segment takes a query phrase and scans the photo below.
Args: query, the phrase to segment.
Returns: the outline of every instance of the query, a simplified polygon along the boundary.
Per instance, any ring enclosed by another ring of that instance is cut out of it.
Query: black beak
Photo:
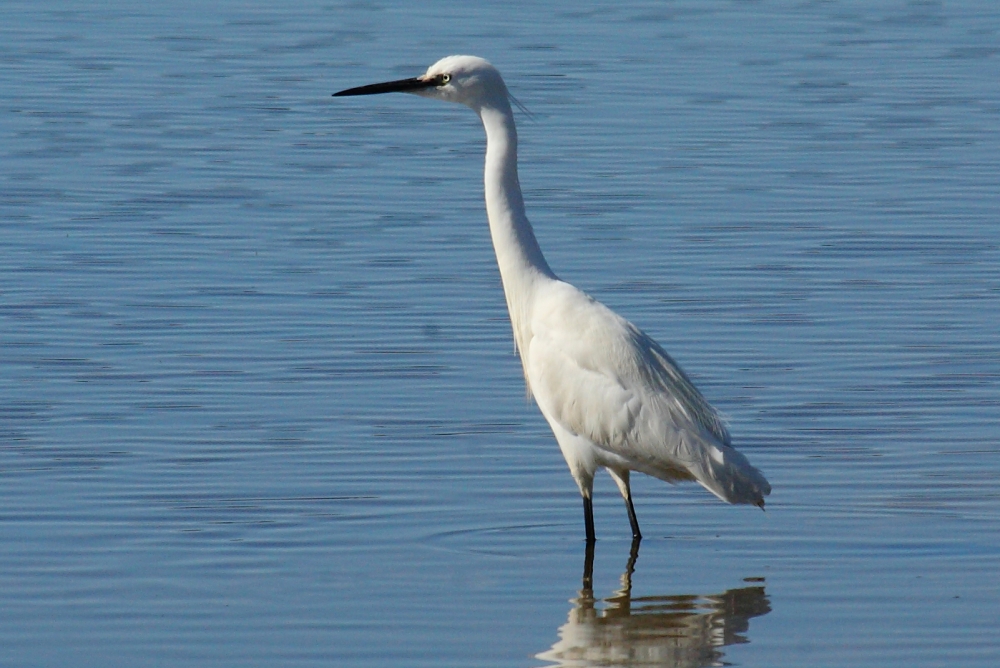
[[[419,77],[374,84],[343,90],[332,95],[334,96],[351,96],[368,95],[395,92],[408,92],[443,85],[446,81],[443,74],[427,79]]]

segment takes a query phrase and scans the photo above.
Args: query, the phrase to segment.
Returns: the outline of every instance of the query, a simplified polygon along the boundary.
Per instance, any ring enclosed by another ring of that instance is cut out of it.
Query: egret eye
[[[451,78],[450,74],[445,73],[440,75],[439,76],[440,85],[444,85],[450,82]]]

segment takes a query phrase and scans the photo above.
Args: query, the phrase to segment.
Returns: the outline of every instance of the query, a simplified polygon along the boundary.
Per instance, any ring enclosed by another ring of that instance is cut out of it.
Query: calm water
[[[1000,11],[993,2],[707,2],[582,4],[453,3],[49,2],[6,0],[0,12],[0,666],[541,666],[546,665],[993,666],[1000,662],[1000,340]],[[466,52],[492,59],[534,118],[520,117],[522,175],[530,214],[552,267],[659,338],[728,418],[736,442],[775,486],[766,511],[722,505],[701,488],[635,480],[636,506],[647,539],[634,555],[621,499],[607,475],[597,480],[597,551],[588,565],[578,494],[545,423],[525,397],[480,196],[483,134],[471,112],[403,95],[334,101],[331,91],[419,73],[442,55]]]

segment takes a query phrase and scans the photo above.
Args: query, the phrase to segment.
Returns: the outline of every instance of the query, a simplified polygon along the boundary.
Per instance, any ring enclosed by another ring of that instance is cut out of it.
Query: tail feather
[[[697,481],[723,501],[734,504],[752,504],[764,508],[764,497],[770,494],[771,486],[760,471],[751,465],[744,455],[730,446],[714,443],[707,443],[703,440],[695,438],[690,440],[691,434],[685,434],[684,442],[688,445],[689,462],[688,469]]]

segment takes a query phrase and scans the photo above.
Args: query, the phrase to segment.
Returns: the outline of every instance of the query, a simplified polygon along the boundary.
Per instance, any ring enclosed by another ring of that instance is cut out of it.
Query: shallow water
[[[997,665],[1000,645],[994,630],[1000,594],[1000,382],[1000,223],[1000,80],[996,76],[1000,14],[992,3],[703,3],[519,6],[329,4],[306,1],[287,8],[257,3],[6,3],[0,13],[0,416],[0,665],[644,665]],[[539,240],[555,270],[637,323],[662,343],[728,418],[735,442],[775,487],[765,512],[722,505],[698,487],[634,479],[637,512],[646,537],[633,554],[621,498],[606,475],[596,481],[597,548],[589,579],[578,493],[544,421],[525,395],[481,203],[482,131],[469,111],[403,96],[333,100],[331,91],[418,73],[440,56],[457,52],[481,54],[497,64],[534,119],[520,117],[521,181]]]

